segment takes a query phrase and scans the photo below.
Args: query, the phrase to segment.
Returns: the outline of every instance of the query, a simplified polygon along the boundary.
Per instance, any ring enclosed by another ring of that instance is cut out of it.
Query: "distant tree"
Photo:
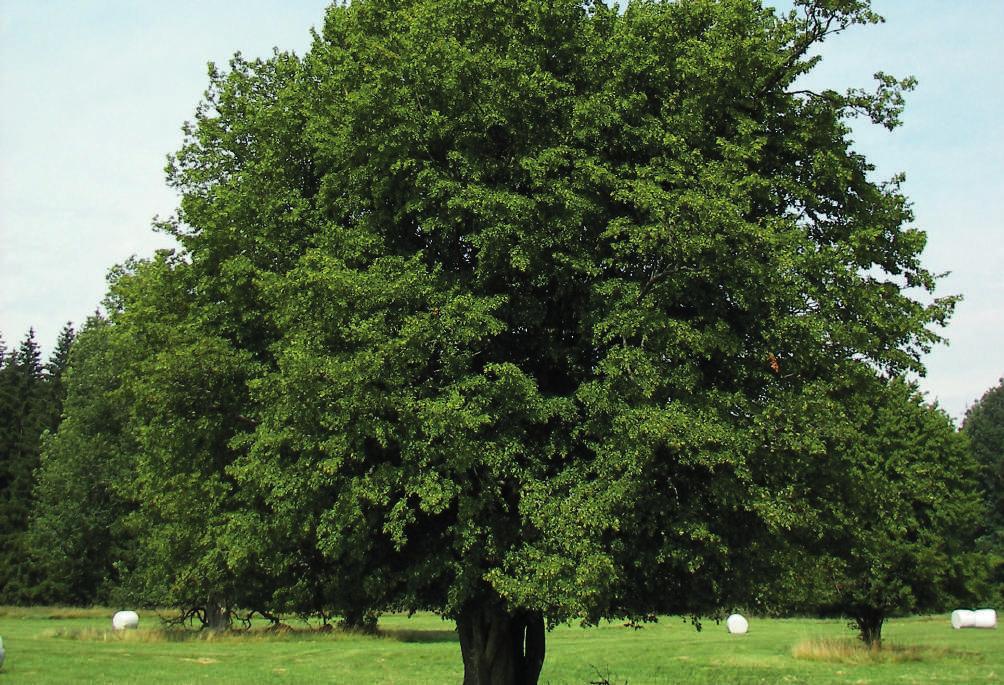
[[[981,469],[980,474],[981,488],[985,498],[987,517],[984,534],[981,539],[981,549],[994,557],[994,572],[993,581],[996,587],[996,602],[1004,602],[1004,378],[998,385],[990,389],[967,410],[962,429],[969,439],[973,454]]]
[[[71,349],[75,341],[76,333],[71,323],[67,322],[61,330],[54,348],[43,368],[48,397],[46,401],[48,409],[48,416],[46,420],[47,430],[53,430],[60,424],[63,401],[66,391],[63,375],[67,368],[69,361]]]
[[[303,137],[306,90],[302,89],[302,63],[293,55],[278,53],[269,60],[246,61],[236,56],[226,74],[212,66],[208,100],[198,111],[184,148],[171,163],[170,182],[185,191],[179,222],[166,226],[187,249],[187,256],[135,275],[146,283],[130,289],[129,278],[121,282],[113,322],[135,332],[156,364],[138,392],[152,399],[135,418],[146,436],[172,435],[159,446],[145,438],[139,466],[159,495],[149,501],[166,502],[165,486],[178,481],[152,474],[171,474],[177,463],[198,463],[190,468],[216,487],[209,498],[198,494],[195,499],[214,504],[212,526],[189,510],[190,522],[173,518],[186,509],[180,505],[168,516],[144,503],[137,520],[153,517],[153,527],[141,526],[153,539],[161,521],[173,520],[173,539],[184,539],[179,530],[201,538],[196,544],[157,547],[165,553],[163,566],[151,565],[155,555],[144,554],[144,563],[150,566],[148,595],[167,579],[162,568],[189,567],[203,551],[205,566],[179,587],[216,598],[225,605],[268,612],[292,612],[325,616],[348,613],[347,622],[354,627],[369,623],[368,605],[354,611],[340,608],[315,539],[316,520],[308,510],[293,518],[271,514],[254,489],[235,486],[236,461],[249,450],[247,435],[254,429],[257,413],[249,398],[250,376],[259,376],[278,333],[262,296],[261,275],[289,268],[325,219],[308,201],[318,184],[310,151]],[[173,287],[183,302],[157,305],[172,316],[159,327],[174,326],[173,334],[143,332],[155,325],[137,314],[141,296],[168,298]],[[191,361],[205,358],[210,366],[196,375]],[[193,422],[190,417],[213,411],[213,421]],[[173,494],[182,502],[191,494],[179,484]],[[219,170],[223,176],[204,175],[207,166]],[[174,375],[186,375],[184,384],[173,380]],[[177,602],[183,597],[174,592],[168,597]],[[149,284],[158,268],[157,284]],[[183,406],[186,419],[176,415]]]
[[[809,410],[793,420],[788,429],[818,442],[782,460],[783,481],[794,499],[801,500],[798,520],[781,546],[788,561],[774,586],[789,594],[782,604],[790,609],[811,610],[848,615],[866,645],[880,645],[883,623],[890,617],[919,611],[942,611],[952,603],[973,598],[987,565],[972,543],[982,523],[983,510],[977,487],[977,466],[947,413],[927,403],[913,385],[897,379],[886,381],[867,377],[871,370],[862,369],[861,380],[828,397],[809,400]]]
[[[115,483],[97,483],[108,489],[117,511],[104,511],[127,545],[111,541],[102,563],[123,579],[111,596],[141,606],[179,608],[181,617],[196,619],[211,630],[228,629],[239,611],[256,612],[276,622],[281,612],[330,617],[333,605],[326,598],[324,577],[318,575],[317,552],[303,547],[300,536],[282,537],[253,493],[238,488],[230,471],[240,448],[230,444],[250,420],[239,413],[246,407],[247,376],[254,367],[224,340],[209,333],[200,322],[190,319],[169,286],[183,283],[184,264],[165,254],[149,262],[136,264],[117,278],[111,293],[119,305],[111,310],[109,326],[119,348],[122,382],[117,401],[128,403],[124,425],[82,425],[76,433],[73,407],[67,408],[68,440],[71,446],[79,437],[98,438],[115,448],[106,469],[119,478]],[[130,317],[134,311],[158,312],[137,322]]]
[[[41,358],[41,352],[37,340],[34,328],[30,328],[16,350],[16,360],[14,362],[24,377],[28,379],[37,380],[41,378],[43,368]]]
[[[31,508],[34,471],[38,464],[39,442],[50,415],[42,371],[41,356],[33,328],[31,329],[13,353],[7,355],[0,373],[0,452],[0,603],[12,604],[30,602],[33,584],[23,538],[27,526]]]
[[[228,628],[238,608],[272,615],[274,592],[285,584],[273,571],[273,560],[261,552],[271,529],[252,493],[239,490],[230,471],[240,449],[233,441],[251,420],[240,412],[247,408],[248,379],[257,369],[248,355],[214,332],[192,301],[190,264],[165,251],[152,260],[132,263],[115,275],[107,303],[110,326],[123,354],[122,380],[130,402],[127,431],[135,447],[129,480],[121,490],[134,508],[125,520],[125,532],[135,540],[136,552],[124,575],[121,594],[141,606],[174,606],[213,629]]]
[[[133,541],[123,528],[132,506],[126,495],[134,478],[133,461],[136,449],[126,426],[132,403],[122,381],[123,359],[108,322],[96,315],[86,322],[70,353],[64,349],[70,337],[65,328],[48,371],[69,389],[63,407],[65,418],[56,430],[43,439],[41,458],[36,477],[33,508],[27,539],[28,552],[37,575],[36,600],[41,602],[80,605],[111,602],[122,568],[131,565]]]

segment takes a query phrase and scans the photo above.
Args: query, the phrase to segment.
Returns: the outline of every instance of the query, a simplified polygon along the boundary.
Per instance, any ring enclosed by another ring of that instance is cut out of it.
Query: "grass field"
[[[165,632],[155,616],[141,613],[140,629],[122,634],[110,631],[111,611],[100,609],[0,609],[0,631],[8,657],[0,673],[0,684],[73,683],[269,683],[451,684],[461,682],[460,652],[453,626],[431,615],[381,617],[379,636],[316,632],[292,620],[294,632],[270,635],[256,629],[251,634],[210,636],[193,631]],[[947,615],[893,620],[885,628],[886,650],[872,655],[858,647],[845,623],[839,620],[753,619],[747,636],[729,636],[722,625],[706,623],[701,633],[680,618],[668,618],[637,631],[614,623],[595,628],[559,627],[548,635],[548,654],[541,683],[635,685],[671,683],[1004,683],[1004,630],[952,630]]]

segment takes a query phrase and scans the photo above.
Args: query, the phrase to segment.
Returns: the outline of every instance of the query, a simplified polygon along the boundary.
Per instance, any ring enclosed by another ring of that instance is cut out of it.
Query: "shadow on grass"
[[[41,633],[41,637],[85,641],[139,643],[188,642],[265,642],[306,640],[311,641],[336,641],[352,637],[354,634],[337,631],[323,631],[311,628],[279,630],[264,629],[215,631],[186,628],[166,628],[121,630],[90,628],[56,628],[46,630]]]
[[[185,628],[166,628],[119,630],[99,628],[82,628],[62,627],[45,630],[41,636],[48,638],[88,641],[109,642],[148,643],[208,641],[215,642],[236,641],[293,641],[297,640],[336,641],[350,639],[387,639],[405,643],[442,643],[458,641],[458,634],[452,630],[381,629],[374,633],[339,630],[340,629],[293,628],[284,625],[280,629],[268,628],[246,630],[214,631]]]
[[[458,633],[454,630],[423,630],[401,629],[380,629],[378,633],[379,636],[405,643],[433,643],[458,642],[459,638]]]

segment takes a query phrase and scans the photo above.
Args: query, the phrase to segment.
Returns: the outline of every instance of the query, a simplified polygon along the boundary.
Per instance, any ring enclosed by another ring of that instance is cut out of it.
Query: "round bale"
[[[138,628],[139,617],[137,613],[133,611],[118,611],[113,617],[113,627],[115,630],[134,629]]]
[[[972,612],[973,614],[973,627],[978,628],[996,628],[997,620],[995,609],[979,609]]]
[[[951,617],[951,623],[954,629],[969,628],[996,628],[996,611],[992,609],[967,610],[961,609],[952,612]]]
[[[973,621],[973,612],[969,610],[959,609],[953,611],[951,615],[951,624],[954,629],[960,629],[966,627],[970,627]]]
[[[748,621],[741,614],[731,614],[726,620],[726,624],[729,634],[746,634],[749,626]]]

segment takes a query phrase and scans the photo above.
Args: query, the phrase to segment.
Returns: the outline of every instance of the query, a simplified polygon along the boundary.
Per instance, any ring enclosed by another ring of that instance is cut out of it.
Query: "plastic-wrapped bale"
[[[960,609],[952,612],[951,617],[951,623],[954,629],[969,628],[995,628],[997,622],[995,610],[991,609],[967,610]]]
[[[749,627],[748,621],[741,614],[731,614],[726,620],[726,624],[729,634],[746,634]]]
[[[137,613],[133,611],[118,611],[113,617],[112,623],[115,630],[134,629],[138,627],[139,618]]]
[[[4,662],[5,656],[5,651],[3,647],[3,642],[1,637],[0,640],[0,667],[2,667]]]

